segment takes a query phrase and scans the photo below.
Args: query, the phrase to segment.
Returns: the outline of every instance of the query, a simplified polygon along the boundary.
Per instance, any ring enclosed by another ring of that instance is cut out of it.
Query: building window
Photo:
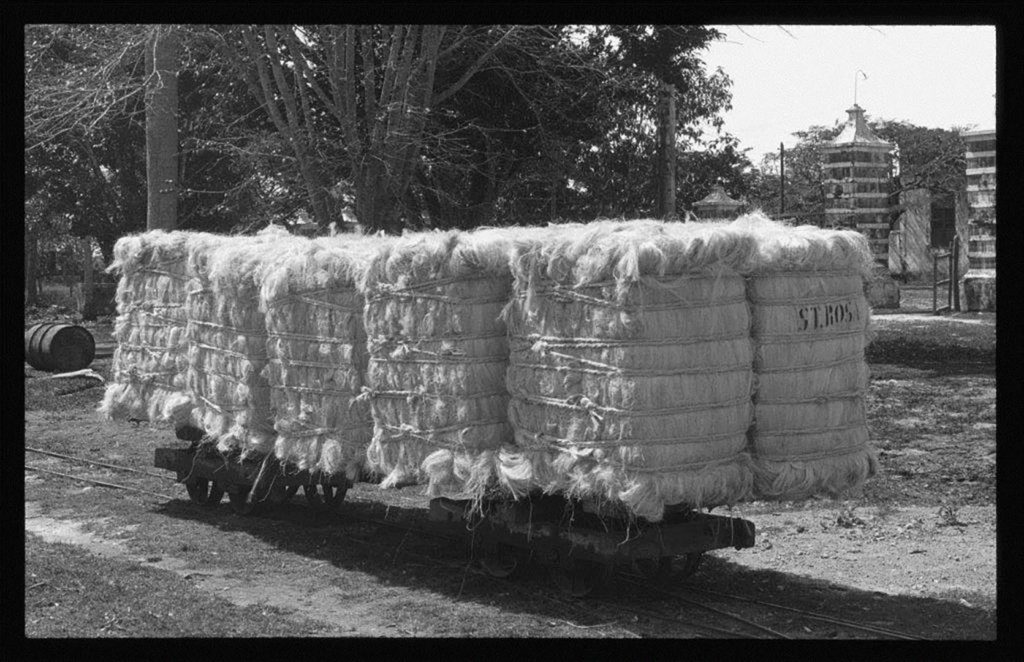
[[[967,184],[973,186],[977,186],[984,189],[994,188],[995,182],[995,178],[993,174],[989,173],[983,173],[981,174],[976,174],[968,175],[967,180]]]
[[[861,151],[841,151],[827,154],[826,163],[849,163],[852,161],[859,163],[886,163],[886,154],[883,152]]]
[[[991,190],[983,190],[979,191],[968,191],[968,202],[969,206],[994,206],[996,203],[995,191]]]
[[[872,181],[874,182],[856,182],[855,191],[859,193],[888,193],[889,190],[886,182]]]
[[[979,141],[968,141],[966,147],[968,152],[975,152],[996,151],[996,140],[981,140]]]

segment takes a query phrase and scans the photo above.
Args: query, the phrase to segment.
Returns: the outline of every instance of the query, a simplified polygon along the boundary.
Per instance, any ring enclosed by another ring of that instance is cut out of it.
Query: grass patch
[[[869,429],[873,446],[877,449],[881,472],[865,484],[863,505],[879,505],[889,502],[904,504],[941,504],[986,505],[995,503],[996,464],[988,458],[995,445],[995,372],[970,375],[901,376],[890,371],[886,376],[898,379],[873,379],[867,400]]]
[[[905,365],[978,364],[994,366],[996,357],[996,333],[994,316],[983,323],[970,323],[952,318],[923,316],[918,320],[887,320],[884,315],[877,315],[873,320],[875,339],[865,350],[869,363],[888,363]]]
[[[292,618],[282,611],[271,607],[253,606],[243,608],[199,590],[172,573],[145,567],[133,562],[96,557],[72,545],[46,542],[27,532],[25,542],[25,631],[27,637],[245,637],[302,636],[325,634],[324,626],[313,621]]]
[[[102,398],[104,391],[104,384],[96,379],[85,377],[77,377],[53,379],[44,378],[40,375],[25,381],[25,411],[57,411],[63,409],[95,409]]]

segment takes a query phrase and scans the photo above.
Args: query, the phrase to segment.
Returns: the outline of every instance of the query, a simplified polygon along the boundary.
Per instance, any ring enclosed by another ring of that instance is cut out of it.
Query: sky
[[[797,140],[790,134],[814,125],[832,126],[837,120],[844,122],[854,101],[854,82],[856,77],[856,100],[870,119],[905,120],[921,127],[949,129],[959,125],[982,129],[995,128],[996,39],[994,26],[879,25],[875,26],[809,25],[711,25],[727,36],[701,53],[709,72],[720,66],[732,80],[732,110],[724,113],[724,131],[735,135],[756,165],[764,153],[778,150],[780,142],[791,148]]]

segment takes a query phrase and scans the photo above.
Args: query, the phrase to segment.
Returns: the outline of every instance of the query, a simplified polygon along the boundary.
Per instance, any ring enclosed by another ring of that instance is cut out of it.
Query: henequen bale
[[[505,327],[499,316],[508,299],[511,280],[507,258],[516,230],[489,229],[470,232],[431,232],[406,235],[380,251],[371,264],[362,287],[366,298],[365,319],[369,355],[368,392],[374,423],[374,435],[367,454],[369,468],[383,475],[382,488],[412,482],[427,482],[430,496],[462,494],[479,501],[495,474],[498,448],[511,442],[505,383],[508,349]]]
[[[277,436],[274,447],[277,458],[303,469],[333,474],[344,472],[352,481],[358,478],[373,431],[368,402],[358,396],[363,392],[367,362],[366,337],[363,325],[364,299],[355,286],[375,252],[389,242],[389,238],[343,235],[310,241],[309,245],[296,248],[264,277],[260,301],[266,315],[268,364],[266,370]]]
[[[244,456],[266,454],[273,450],[275,436],[268,383],[262,372],[267,362],[265,318],[259,304],[260,288],[263,275],[294,246],[310,242],[279,228],[271,228],[251,237],[234,237],[212,242],[196,241],[189,246],[190,273],[195,275],[187,299],[188,335],[188,385],[194,399],[193,422],[217,442],[217,448],[223,452],[241,451]]]
[[[117,343],[112,362],[112,378],[98,411],[109,419],[136,419],[179,424],[187,421],[193,402],[186,392],[187,345],[185,304],[187,273],[186,257],[188,233],[152,231],[120,238],[115,244],[113,261],[108,271],[121,273],[116,295],[117,313],[113,335]]]
[[[745,450],[751,417],[752,361],[749,314],[742,274],[754,252],[753,240],[720,224],[668,224],[657,221],[601,222],[566,229],[518,251],[513,258],[514,296],[506,314],[511,346],[508,387],[511,397],[509,415],[518,448],[501,452],[501,482],[517,496],[536,490],[581,498],[658,522],[668,505],[709,506],[733,503],[749,495],[752,479]]]
[[[758,255],[748,282],[748,295],[752,304],[756,384],[755,421],[752,433],[755,498],[784,500],[805,498],[820,494],[840,495],[859,486],[877,470],[876,460],[868,444],[865,398],[869,375],[864,350],[870,339],[869,306],[864,294],[865,283],[871,276],[872,259],[867,241],[858,231],[824,230],[811,226],[788,228],[755,213],[737,220],[732,226],[757,237]]]

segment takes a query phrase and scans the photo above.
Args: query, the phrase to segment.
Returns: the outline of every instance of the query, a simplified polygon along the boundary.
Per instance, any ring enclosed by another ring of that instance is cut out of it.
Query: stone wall
[[[932,196],[927,189],[912,189],[900,193],[900,202],[905,208],[899,219],[897,229],[899,233],[898,241],[890,243],[889,269],[895,275],[902,275],[908,280],[918,280],[931,278],[932,256],[930,248],[931,236],[931,212],[930,208]]]

